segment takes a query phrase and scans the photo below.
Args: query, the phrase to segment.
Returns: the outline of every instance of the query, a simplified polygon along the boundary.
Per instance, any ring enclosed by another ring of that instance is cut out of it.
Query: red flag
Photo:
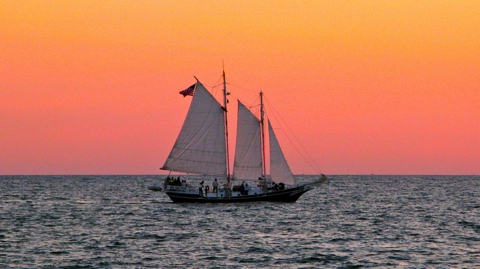
[[[188,96],[186,95],[192,96],[194,95],[195,85],[197,84],[194,84],[192,85],[186,89],[179,92],[181,94],[185,97]]]

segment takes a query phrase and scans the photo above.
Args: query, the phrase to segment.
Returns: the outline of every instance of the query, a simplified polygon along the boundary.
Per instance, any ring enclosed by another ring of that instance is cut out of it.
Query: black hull
[[[226,197],[204,197],[197,194],[190,193],[186,193],[171,191],[167,191],[166,193],[174,203],[235,203],[258,202],[296,202],[301,195],[313,188],[304,185],[284,190],[270,192],[266,194],[259,194],[238,196]]]

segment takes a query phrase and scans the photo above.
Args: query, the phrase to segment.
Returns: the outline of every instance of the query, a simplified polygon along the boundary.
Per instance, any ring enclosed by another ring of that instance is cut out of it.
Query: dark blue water
[[[212,204],[174,204],[162,193],[148,191],[147,187],[159,179],[151,176],[0,176],[0,268],[373,268],[480,268],[480,177],[468,176],[332,176],[328,183],[302,196],[296,203]]]

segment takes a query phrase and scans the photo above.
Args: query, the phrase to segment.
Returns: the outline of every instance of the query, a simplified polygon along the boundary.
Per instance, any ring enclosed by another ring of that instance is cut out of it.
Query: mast
[[[261,90],[260,95],[260,118],[261,130],[261,134],[262,154],[262,176],[264,179],[266,174],[265,151],[265,140],[264,121],[264,112],[263,97],[263,93]]]
[[[230,180],[231,176],[230,172],[229,155],[229,149],[228,130],[228,126],[227,107],[227,102],[228,104],[227,95],[230,93],[227,93],[226,88],[226,81],[225,72],[223,69],[223,84],[224,104],[224,108],[225,118],[224,116],[225,122],[225,138],[226,154],[227,176],[227,180]]]

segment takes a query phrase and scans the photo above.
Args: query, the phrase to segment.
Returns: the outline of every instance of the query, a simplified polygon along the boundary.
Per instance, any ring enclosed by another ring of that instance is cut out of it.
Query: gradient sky
[[[316,1],[153,1],[96,0],[92,1],[33,1],[2,0],[0,4],[0,174],[158,174],[177,136],[191,99],[177,93],[193,83],[195,75],[208,87],[217,84],[224,63],[228,82],[238,87],[228,86],[233,95],[251,101],[255,99],[253,92],[263,90],[268,100],[314,159],[321,172],[331,174],[480,174],[480,1]],[[294,173],[315,173],[285,140],[278,136]]]

